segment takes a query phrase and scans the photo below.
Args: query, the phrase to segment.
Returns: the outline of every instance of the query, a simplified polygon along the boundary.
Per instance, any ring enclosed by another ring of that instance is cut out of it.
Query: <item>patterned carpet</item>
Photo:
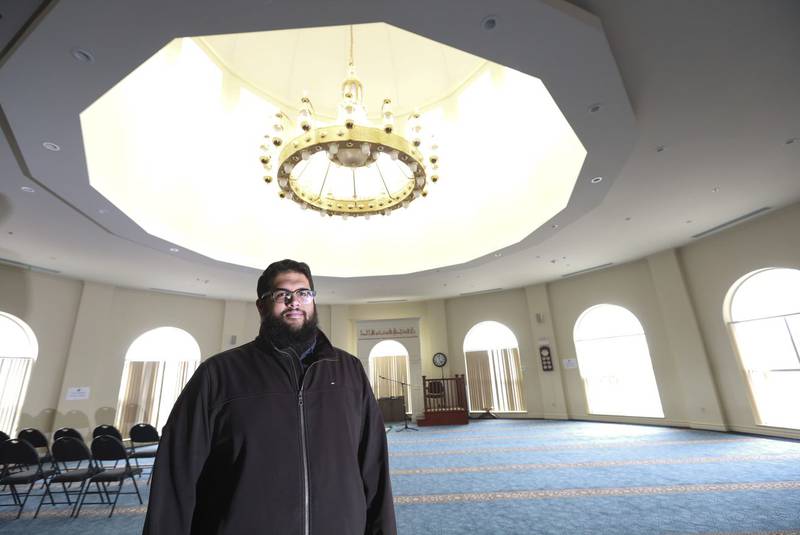
[[[420,428],[420,432],[388,432],[399,531],[403,534],[627,534],[800,535],[800,442],[703,431],[630,425],[559,421],[521,420],[472,421],[468,426]],[[124,496],[112,519],[106,519],[106,507],[87,506],[78,520],[70,520],[65,507],[44,506],[38,520],[31,519],[39,498],[29,503],[21,520],[13,520],[12,508],[0,508],[0,532],[12,534],[46,533],[57,535],[95,533],[108,535],[141,533],[144,509],[130,496]]]

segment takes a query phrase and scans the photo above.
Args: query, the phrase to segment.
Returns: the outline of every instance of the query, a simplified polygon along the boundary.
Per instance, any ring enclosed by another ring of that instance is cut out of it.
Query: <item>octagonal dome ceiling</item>
[[[278,109],[294,118],[301,96],[307,93],[320,116],[333,118],[347,64],[349,27],[344,26],[174,39],[80,114],[90,184],[150,234],[218,260],[256,268],[277,257],[304,258],[321,276],[344,277],[404,274],[464,263],[519,242],[566,207],[587,152],[541,80],[386,24],[355,25],[354,63],[366,90],[368,117],[377,117],[383,97],[393,98],[398,116],[420,111],[425,131],[435,132],[439,146],[441,180],[428,186],[429,195],[386,217],[344,219],[301,210],[297,204],[279,198],[277,186],[263,183],[258,148]]]

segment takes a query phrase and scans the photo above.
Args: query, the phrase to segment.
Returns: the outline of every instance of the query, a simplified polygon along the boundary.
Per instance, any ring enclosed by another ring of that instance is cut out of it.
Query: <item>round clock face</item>
[[[433,355],[433,362],[435,366],[439,367],[443,367],[447,362],[447,358],[445,354],[440,352]]]

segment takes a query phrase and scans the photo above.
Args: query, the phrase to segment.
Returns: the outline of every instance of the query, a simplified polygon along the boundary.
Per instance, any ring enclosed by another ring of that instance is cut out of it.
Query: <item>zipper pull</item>
[[[298,398],[299,404],[302,408],[303,404],[303,393],[301,390],[298,395]]]

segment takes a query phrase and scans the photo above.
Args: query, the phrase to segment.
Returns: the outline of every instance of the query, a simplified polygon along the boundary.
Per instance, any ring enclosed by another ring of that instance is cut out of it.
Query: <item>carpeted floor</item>
[[[526,420],[472,421],[469,426],[420,428],[420,432],[388,432],[399,533],[406,534],[638,534],[791,534],[800,535],[800,442],[693,430],[583,422]],[[141,533],[144,509],[132,496],[125,496],[112,519],[106,519],[106,507],[87,506],[78,520],[71,520],[65,507],[44,506],[38,520],[31,519],[39,498],[28,504],[21,520],[13,520],[12,508],[0,508],[0,532],[12,534],[47,533],[57,535],[96,533],[109,535]]]

